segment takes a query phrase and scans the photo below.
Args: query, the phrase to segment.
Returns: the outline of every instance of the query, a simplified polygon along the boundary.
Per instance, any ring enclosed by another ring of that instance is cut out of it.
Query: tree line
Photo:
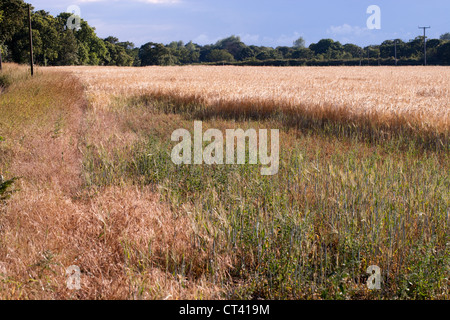
[[[338,65],[394,64],[406,65],[423,64],[424,40],[422,35],[406,42],[400,39],[384,41],[381,45],[362,47],[352,44],[342,44],[331,39],[323,39],[306,47],[304,39],[300,38],[290,46],[271,47],[248,45],[241,41],[240,36],[231,36],[212,44],[203,46],[190,42],[175,41],[168,44],[149,42],[138,48],[131,42],[120,42],[117,38],[112,36],[102,39],[97,36],[94,28],[82,19],[79,29],[67,29],[67,21],[72,14],[62,13],[54,17],[44,10],[32,11],[32,28],[35,63],[41,65],[84,65],[131,66],[205,64],[268,65]],[[0,47],[3,60],[24,63],[29,62],[27,15],[27,7],[23,0],[11,0],[0,3]],[[445,33],[438,39],[427,39],[427,55],[429,64],[450,65],[450,33]],[[396,51],[398,61],[394,60]]]
[[[55,17],[43,10],[32,11],[32,27],[34,58],[35,63],[44,66],[51,65],[55,66],[66,65],[110,65],[125,66],[140,65],[139,50],[130,42],[120,42],[115,36],[102,39],[97,36],[94,28],[81,18],[80,29],[73,29],[67,28],[67,21],[71,15],[70,13],[62,13]],[[28,15],[28,7],[23,0],[9,0],[0,2],[0,46],[3,60],[19,63],[25,63],[29,62]]]

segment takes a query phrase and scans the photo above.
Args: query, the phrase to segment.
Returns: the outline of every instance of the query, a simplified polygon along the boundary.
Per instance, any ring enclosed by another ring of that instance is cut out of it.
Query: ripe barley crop
[[[216,112],[225,112],[242,113],[254,111],[261,112],[306,112],[322,117],[334,112],[334,117],[355,119],[365,117],[380,123],[394,124],[402,118],[401,125],[412,125],[417,128],[443,132],[448,132],[450,125],[449,89],[450,85],[450,67],[409,67],[399,68],[387,67],[371,68],[351,67],[347,68],[331,67],[278,68],[274,67],[233,67],[187,66],[185,67],[157,67],[135,68],[97,67],[77,67],[65,68],[80,77],[88,87],[88,95],[93,106],[101,108],[109,104],[113,96],[126,97],[145,94],[157,97],[171,97],[180,101],[199,102],[208,106]]]

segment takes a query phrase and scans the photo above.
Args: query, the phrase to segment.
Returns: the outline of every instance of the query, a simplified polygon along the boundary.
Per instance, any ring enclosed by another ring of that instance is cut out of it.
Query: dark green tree
[[[118,44],[116,45],[123,47],[128,55],[132,58],[132,66],[140,66],[141,64],[141,62],[139,58],[139,48],[136,48],[134,44],[134,43],[127,41],[123,42],[116,43]]]
[[[23,28],[24,23],[24,19],[26,16],[27,6],[23,0],[11,0],[3,1],[0,2],[0,68],[1,70],[2,58],[2,49],[7,52],[7,47],[4,48],[6,42],[12,40],[13,36],[21,29]]]
[[[312,43],[309,47],[316,55],[322,54],[323,55],[333,57],[338,55],[343,52],[344,48],[343,47],[339,42],[335,42],[334,40],[330,39],[322,39],[316,44]]]
[[[139,57],[142,66],[157,65],[173,65],[178,63],[177,57],[173,55],[170,49],[161,44],[150,42],[141,47],[139,51]]]
[[[234,59],[238,60],[242,60],[242,58],[246,58],[246,57],[245,53],[241,52],[247,47],[241,40],[239,36],[234,36],[234,35],[227,38],[218,41],[214,46],[215,49],[224,50],[228,52],[232,55]]]
[[[78,43],[73,30],[68,29],[63,32],[61,36],[60,47],[60,51],[59,49],[57,64],[60,65],[75,65],[79,64],[78,53]]]
[[[109,53],[106,47],[105,43],[102,39],[98,38],[95,32],[95,28],[91,27],[85,20],[81,19],[81,28],[73,33],[76,38],[78,43],[78,47],[82,47],[80,55],[83,55],[80,59],[82,64],[96,65],[100,65],[105,63],[105,61],[110,61]],[[69,13],[62,13],[57,17],[64,28],[66,24],[68,19],[72,15]],[[84,56],[87,51],[87,57]]]
[[[436,48],[440,45],[442,41],[438,39],[430,39],[428,40],[427,41],[427,48]]]
[[[200,47],[200,54],[199,61],[203,63],[204,62],[209,62],[208,59],[207,59],[210,53],[214,48],[213,45],[205,45]]]
[[[47,12],[41,10],[34,13],[32,18],[33,24],[33,30],[36,30],[38,34],[34,39],[33,44],[34,44],[35,62],[38,64],[44,64],[42,65],[52,64],[58,57],[58,53],[60,41],[60,34],[57,29],[57,22],[55,18]]]
[[[127,51],[125,46],[119,45],[119,39],[115,37],[111,36],[104,39],[105,45],[108,51],[108,55],[105,55],[107,59],[102,62],[106,65],[123,66],[129,66],[133,65],[134,59],[131,55],[129,55]]]
[[[269,47],[261,47],[261,48],[260,52],[256,55],[256,59],[263,61],[266,60],[273,60],[282,59],[283,57],[281,53],[273,48]]]
[[[207,59],[208,62],[232,62],[235,60],[232,54],[226,50],[220,49],[214,49],[208,54]]]
[[[295,50],[294,50],[291,55],[291,58],[296,59],[312,59],[314,56],[314,52],[308,48],[299,48]]]
[[[446,41],[444,42],[436,48],[436,58],[439,64],[448,65],[450,65],[450,41]]]
[[[414,39],[406,43],[402,51],[402,56],[403,58],[414,59],[421,59],[423,55],[424,41],[423,36],[419,36]]]
[[[184,48],[184,42],[182,41],[174,41],[170,43],[167,47],[171,49],[175,50],[179,49]]]
[[[293,48],[299,49],[304,48],[305,48],[305,39],[304,41],[303,37],[301,37],[299,38],[293,42]]]
[[[358,46],[357,45],[348,43],[343,46],[343,51],[346,53],[350,54],[352,58],[358,58],[360,57],[362,48],[361,48]]]
[[[105,37],[104,41],[114,45],[118,44],[119,40],[118,38],[113,36],[110,36],[106,38]]]
[[[440,36],[440,40],[450,40],[450,33],[447,33],[443,34]]]
[[[254,52],[251,48],[246,46],[247,47],[244,47],[237,53],[236,58],[237,60],[242,61],[243,61],[255,58],[255,54]]]
[[[186,51],[187,49],[188,55],[183,61],[185,61],[189,64],[198,63],[200,62],[200,58],[201,46],[198,45],[193,43],[194,42],[190,41],[185,46]]]
[[[284,59],[288,59],[291,58],[294,51],[294,48],[289,47],[285,46],[281,46],[276,48],[277,51],[280,52]]]

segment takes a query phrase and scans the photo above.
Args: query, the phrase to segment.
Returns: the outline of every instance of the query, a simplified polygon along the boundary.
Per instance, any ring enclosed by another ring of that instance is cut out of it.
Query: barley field
[[[0,199],[0,299],[221,299],[450,299],[450,173],[449,107],[450,67],[326,67],[322,68],[214,67],[203,66],[127,68],[99,67],[61,67],[39,68],[34,78],[28,77],[26,67],[7,64],[4,85],[0,95],[0,172],[6,197]],[[261,176],[259,165],[174,165],[170,157],[172,132],[182,127],[192,132],[194,120],[203,120],[203,129],[280,129],[280,170],[276,176]],[[77,265],[81,271],[81,290],[70,290],[66,285],[66,267]],[[375,265],[381,269],[381,290],[368,289],[368,268]]]
[[[449,100],[450,80],[448,67],[407,67],[398,69],[391,67],[368,68],[352,67],[345,68],[311,67],[298,68],[256,67],[224,67],[188,66],[186,67],[149,67],[145,68],[85,67],[63,68],[81,78],[86,85],[89,99],[93,106],[102,107],[109,104],[113,96],[126,97],[145,94],[174,96],[180,99],[194,100],[216,108],[231,107],[242,113],[242,106],[257,109],[263,108],[270,109],[290,110],[298,108],[325,108],[345,109],[351,114],[359,115],[369,114],[387,120],[400,117],[407,117],[413,124],[416,120],[421,126],[446,131],[450,126],[450,107]]]

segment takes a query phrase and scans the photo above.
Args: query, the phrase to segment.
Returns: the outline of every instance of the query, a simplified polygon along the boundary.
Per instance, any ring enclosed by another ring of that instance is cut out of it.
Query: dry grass
[[[3,246],[0,256],[4,269],[1,287],[1,297],[10,299],[163,299],[169,296],[173,299],[195,299],[203,296],[218,297],[220,290],[214,288],[207,281],[197,274],[205,262],[205,257],[192,246],[192,240],[195,234],[192,225],[187,216],[176,216],[166,207],[159,204],[158,197],[151,192],[134,188],[109,188],[85,201],[75,201],[65,195],[54,190],[37,191],[24,185],[19,196],[15,197],[5,212],[2,221],[2,240],[8,239],[7,246]],[[71,265],[80,266],[82,290],[78,291],[71,291],[66,288],[66,278],[65,269]],[[175,270],[174,265],[186,256],[186,270]]]

